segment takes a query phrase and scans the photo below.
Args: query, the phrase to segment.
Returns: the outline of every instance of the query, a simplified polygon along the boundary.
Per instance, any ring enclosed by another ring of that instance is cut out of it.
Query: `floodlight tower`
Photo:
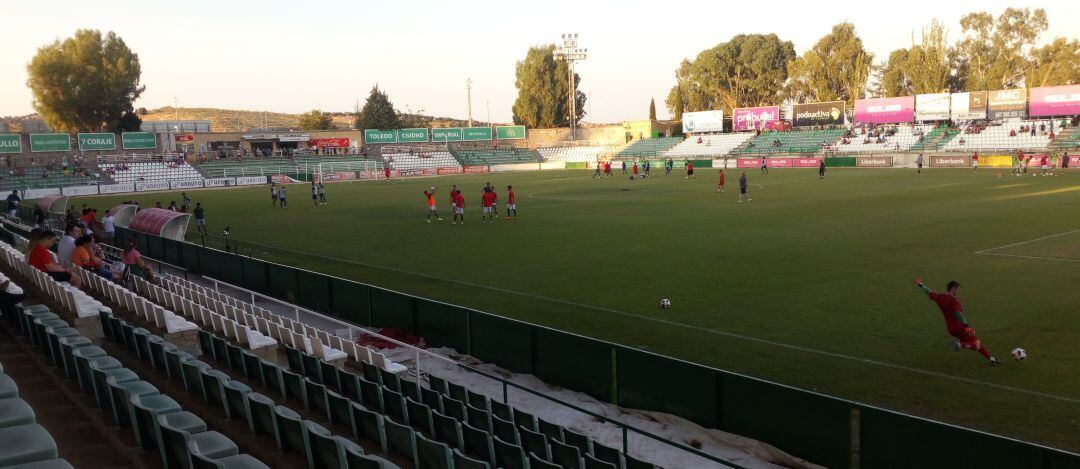
[[[576,87],[574,69],[574,63],[585,60],[587,55],[587,49],[582,48],[578,48],[578,33],[569,33],[567,34],[562,34],[563,46],[555,51],[554,56],[556,60],[565,60],[568,66],[569,102],[568,106],[572,140],[576,140]]]

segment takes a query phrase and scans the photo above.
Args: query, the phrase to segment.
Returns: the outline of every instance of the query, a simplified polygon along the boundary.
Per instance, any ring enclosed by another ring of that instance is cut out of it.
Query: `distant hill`
[[[258,111],[232,110],[213,108],[174,108],[170,106],[149,110],[140,116],[144,121],[155,120],[210,120],[212,132],[226,132],[245,131],[264,128],[288,130],[298,130],[299,114],[295,114]],[[412,115],[407,114],[402,116],[411,126],[424,127],[462,127],[467,125],[467,121],[443,117]],[[355,118],[353,113],[332,113],[333,121],[337,129],[351,129]],[[473,126],[484,126],[488,123],[474,121]]]

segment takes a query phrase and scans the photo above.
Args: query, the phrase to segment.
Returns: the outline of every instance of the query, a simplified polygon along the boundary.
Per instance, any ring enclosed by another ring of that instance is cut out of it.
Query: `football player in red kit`
[[[948,332],[954,339],[952,343],[953,350],[968,349],[977,351],[984,356],[992,366],[1000,363],[982,344],[964,317],[962,306],[957,296],[960,285],[956,280],[948,282],[945,293],[936,293],[922,283],[920,279],[916,277],[916,283],[939,308],[945,320]]]

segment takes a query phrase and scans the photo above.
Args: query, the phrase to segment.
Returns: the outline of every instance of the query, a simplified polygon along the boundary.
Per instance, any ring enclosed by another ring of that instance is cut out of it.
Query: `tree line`
[[[800,57],[795,54],[793,44],[773,34],[743,34],[701,52],[694,58],[683,60],[675,71],[676,84],[670,90],[664,103],[676,121],[686,112],[777,104],[787,100],[797,102],[846,101],[850,107],[855,99],[943,92],[952,92],[1063,85],[1080,83],[1080,40],[1059,37],[1040,47],[1034,46],[1049,25],[1044,9],[1008,8],[996,18],[989,12],[973,12],[962,16],[960,36],[951,43],[948,29],[936,18],[924,27],[909,47],[896,49],[880,62],[865,47],[853,24],[845,22],[836,25]]]

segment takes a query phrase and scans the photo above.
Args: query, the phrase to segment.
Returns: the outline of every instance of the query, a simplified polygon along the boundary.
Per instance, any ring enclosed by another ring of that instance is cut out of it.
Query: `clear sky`
[[[914,35],[935,16],[945,22],[952,40],[960,36],[959,17],[976,9],[997,15],[1009,5],[1046,8],[1050,26],[1043,40],[1058,36],[1077,37],[1080,27],[1080,1],[1055,0],[1024,4],[997,0],[873,2],[857,1],[574,1],[548,0],[536,2],[415,0],[404,2],[328,1],[318,2],[191,0],[178,2],[130,1],[41,0],[4,2],[0,32],[0,116],[33,113],[25,66],[39,47],[83,27],[117,32],[140,57],[146,91],[135,105],[150,108],[173,105],[174,96],[180,106],[297,112],[318,108],[346,112],[378,82],[399,109],[463,119],[466,115],[465,78],[473,79],[473,118],[486,121],[488,102],[492,121],[510,121],[515,96],[514,67],[530,45],[558,42],[562,32],[576,32],[589,57],[576,68],[582,78],[581,88],[588,96],[589,122],[611,122],[646,118],[649,97],[655,97],[660,119],[668,116],[663,100],[674,81],[673,72],[680,61],[740,33],[776,33],[783,39],[793,41],[798,52],[807,50],[838,21],[852,21],[869,49],[881,60],[893,49],[909,46]]]

